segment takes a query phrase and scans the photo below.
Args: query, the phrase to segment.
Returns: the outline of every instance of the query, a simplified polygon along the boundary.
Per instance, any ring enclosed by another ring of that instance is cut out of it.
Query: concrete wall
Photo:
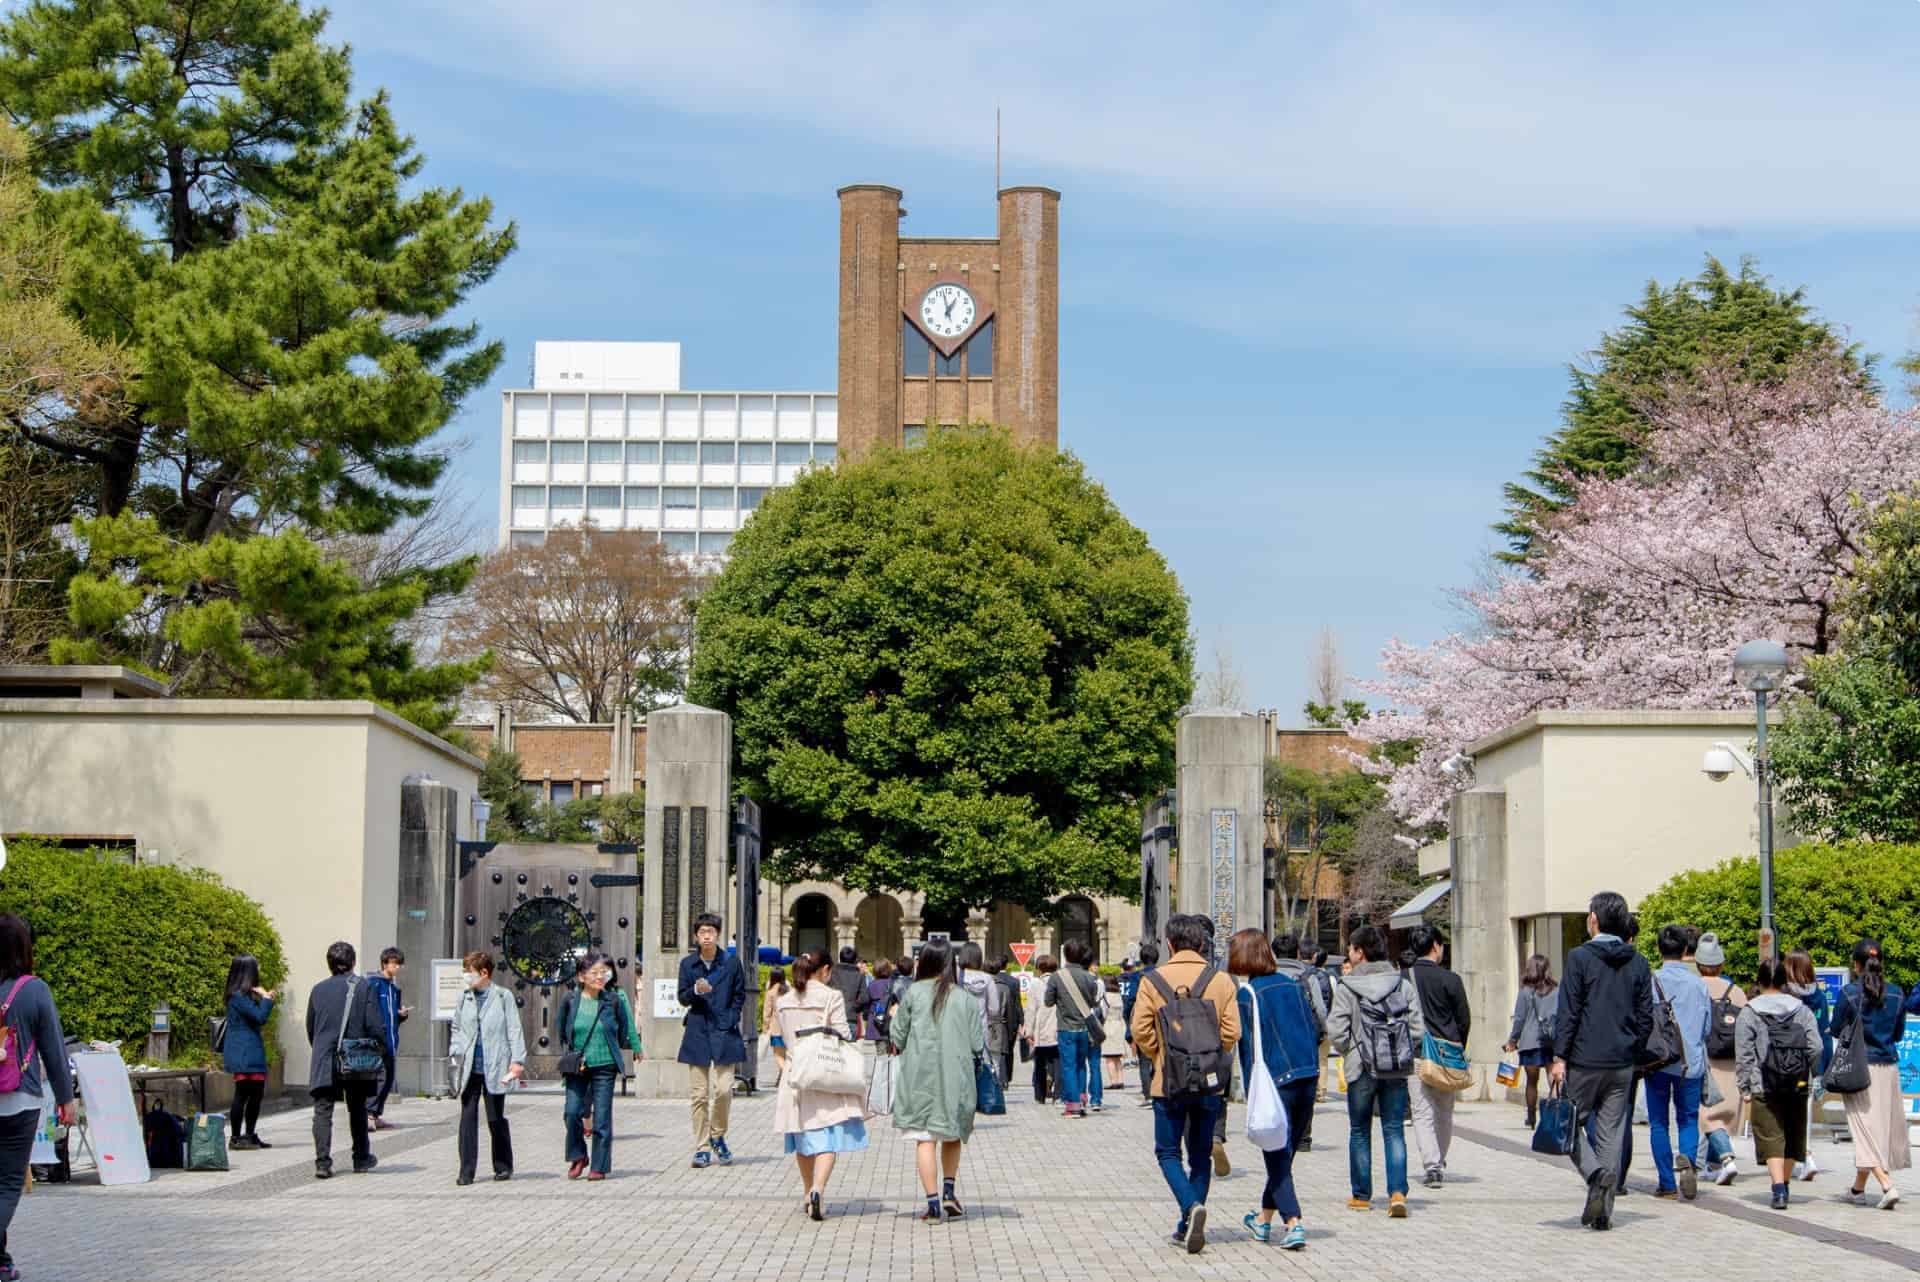
[[[1264,745],[1261,719],[1251,714],[1226,709],[1189,713],[1179,720],[1176,739],[1178,820],[1181,856],[1177,868],[1177,912],[1207,914],[1216,918],[1216,945],[1221,951],[1233,931],[1249,927],[1264,929],[1263,797]],[[1214,865],[1215,819],[1232,815],[1234,859],[1230,913],[1218,907],[1222,893]]]
[[[289,1084],[307,1081],[308,1055],[303,1031],[306,990],[325,976],[324,950],[337,939],[348,938],[367,960],[395,939],[401,780],[423,770],[469,797],[477,784],[479,762],[369,703],[193,700],[0,700],[0,829],[41,834],[121,832],[134,835],[142,858],[155,851],[167,862],[207,869],[260,902],[280,932],[290,970],[279,1028]],[[418,967],[413,986],[424,983],[424,967]]]

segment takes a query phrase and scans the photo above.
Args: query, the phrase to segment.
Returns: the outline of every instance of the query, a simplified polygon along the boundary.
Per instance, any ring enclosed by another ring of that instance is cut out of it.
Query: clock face
[[[965,288],[955,284],[936,284],[926,293],[921,304],[920,317],[923,326],[929,333],[941,338],[955,338],[967,332],[973,324],[976,313],[974,300]]]

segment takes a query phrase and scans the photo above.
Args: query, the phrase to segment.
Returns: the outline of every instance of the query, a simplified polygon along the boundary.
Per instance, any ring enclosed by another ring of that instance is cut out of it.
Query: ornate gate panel
[[[758,956],[759,952],[761,826],[760,807],[750,800],[742,799],[736,803],[733,826],[733,868],[737,900],[734,915],[738,951],[748,990],[748,997],[741,1014],[741,1032],[747,1051],[744,1075],[747,1091],[755,1090],[759,1055],[758,1024],[762,997],[759,980]]]

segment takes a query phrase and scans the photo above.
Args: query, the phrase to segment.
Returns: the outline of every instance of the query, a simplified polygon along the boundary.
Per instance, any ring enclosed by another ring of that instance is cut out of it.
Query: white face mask
[[[469,988],[473,987],[477,984],[479,977],[477,973],[469,971],[464,973],[464,981]]]

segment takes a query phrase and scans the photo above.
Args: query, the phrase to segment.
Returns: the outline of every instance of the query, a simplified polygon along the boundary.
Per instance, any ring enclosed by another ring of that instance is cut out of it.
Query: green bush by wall
[[[8,863],[0,873],[0,911],[19,914],[34,931],[36,973],[50,986],[68,1036],[119,1042],[130,1063],[142,1058],[154,1006],[164,1000],[171,1010],[173,1057],[208,1056],[208,1019],[225,1011],[225,978],[233,955],[249,951],[260,959],[263,986],[277,990],[286,974],[280,936],[260,905],[205,871],[130,865],[104,852],[77,852],[21,841],[8,843]],[[274,1037],[267,1037],[269,1055],[276,1055]]]
[[[1854,943],[1864,935],[1880,939],[1888,977],[1907,987],[1920,975],[1920,845],[1857,844],[1841,846],[1809,845],[1778,852],[1774,861],[1774,917],[1779,953],[1805,947],[1818,967],[1846,965]],[[1712,869],[1679,873],[1635,906],[1642,926],[1637,946],[1658,965],[1657,935],[1662,924],[1693,924],[1719,934],[1728,956],[1728,976],[1743,984],[1751,979],[1758,961],[1759,873],[1757,857],[1729,860]]]

